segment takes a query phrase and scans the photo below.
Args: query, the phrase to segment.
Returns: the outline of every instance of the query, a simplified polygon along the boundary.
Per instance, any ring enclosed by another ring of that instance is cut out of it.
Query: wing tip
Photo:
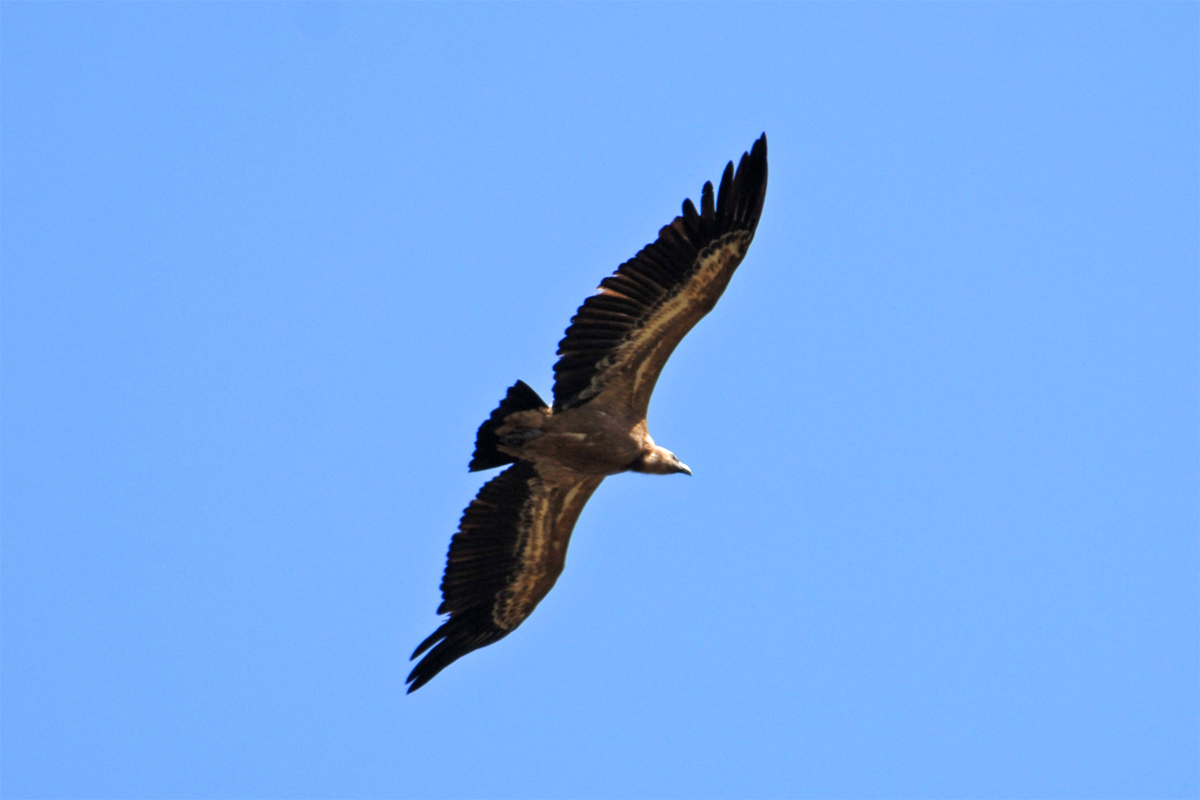
[[[487,606],[481,605],[464,612],[452,616],[418,646],[410,658],[414,660],[425,653],[424,657],[415,665],[405,681],[409,685],[406,694],[410,694],[423,686],[452,663],[475,650],[498,641],[508,633],[497,626],[491,618],[490,610]]]
[[[753,236],[758,224],[764,204],[768,178],[767,137],[764,131],[748,151],[743,153],[734,172],[732,160],[727,166],[723,176],[717,202],[718,214],[722,216],[728,229],[743,227]]]

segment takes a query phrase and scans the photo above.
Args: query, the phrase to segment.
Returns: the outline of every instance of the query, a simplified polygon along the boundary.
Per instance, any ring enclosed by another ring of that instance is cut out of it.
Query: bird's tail
[[[518,380],[507,392],[505,397],[478,430],[475,452],[469,466],[470,471],[484,470],[516,462],[516,458],[499,451],[496,446],[501,442],[495,430],[501,426],[509,415],[517,412],[547,408],[546,404],[534,390],[522,381]]]

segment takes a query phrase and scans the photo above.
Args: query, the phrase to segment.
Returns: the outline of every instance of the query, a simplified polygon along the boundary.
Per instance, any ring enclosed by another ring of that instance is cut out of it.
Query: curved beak
[[[692,473],[689,467],[681,462],[679,462],[677,466],[677,472],[684,473],[691,477]]]

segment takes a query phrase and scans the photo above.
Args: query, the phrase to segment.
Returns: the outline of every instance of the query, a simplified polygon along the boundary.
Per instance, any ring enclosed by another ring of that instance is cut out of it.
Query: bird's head
[[[690,468],[683,464],[674,453],[656,445],[643,454],[641,458],[631,467],[631,471],[653,474],[671,474],[680,473],[692,475]]]

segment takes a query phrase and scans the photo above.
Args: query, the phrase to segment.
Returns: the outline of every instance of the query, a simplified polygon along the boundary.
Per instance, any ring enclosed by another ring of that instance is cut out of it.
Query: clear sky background
[[[1152,798],[1200,795],[1200,608],[1198,350],[1200,203],[1200,8],[1197,4],[343,5],[5,3],[2,10],[3,662],[3,794],[7,797],[854,797]],[[453,665],[417,694],[404,696],[408,653],[434,629],[444,555],[462,509],[488,476],[466,473],[476,428],[518,377],[548,396],[556,344],[578,304],[765,130],[770,140],[770,186],[757,239],[723,299],[668,363],[651,407],[651,432],[692,467],[696,477],[621,475],[606,481],[582,515],[560,584],[516,634]]]

